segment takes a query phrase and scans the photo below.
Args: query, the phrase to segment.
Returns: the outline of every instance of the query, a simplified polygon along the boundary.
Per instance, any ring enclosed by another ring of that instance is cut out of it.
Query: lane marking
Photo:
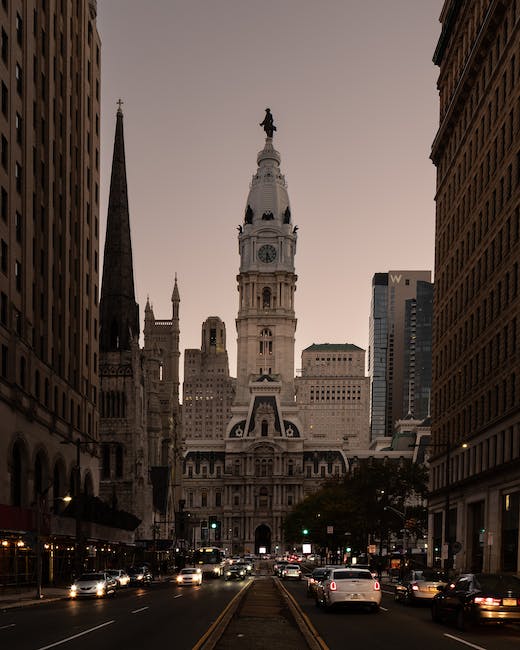
[[[182,594],[177,594],[179,595],[175,595],[174,598],[174,599],[182,597]]]
[[[147,606],[131,611],[132,614],[138,613],[148,609],[149,607],[150,606]]]
[[[459,642],[477,650],[486,650],[486,648],[474,644],[464,640],[459,637],[451,635],[451,634],[444,633],[444,636]]]
[[[74,639],[85,635],[89,633],[109,625],[114,623],[116,621],[112,620],[94,627],[72,636],[66,638],[57,642],[39,648],[36,650],[48,650],[48,649],[62,644]]]
[[[380,605],[380,610],[383,611],[387,612],[389,611],[388,609],[381,606]]]
[[[7,625],[0,627],[0,630],[6,629],[10,628],[15,627],[15,624],[11,624]]]

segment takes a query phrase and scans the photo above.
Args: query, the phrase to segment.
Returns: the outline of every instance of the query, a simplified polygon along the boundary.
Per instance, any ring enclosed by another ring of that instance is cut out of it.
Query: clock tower
[[[239,237],[240,271],[238,276],[239,308],[236,323],[238,340],[237,359],[237,383],[236,404],[247,403],[251,398],[250,383],[255,377],[265,376],[280,383],[280,400],[291,405],[294,401],[294,353],[296,322],[294,307],[294,296],[297,278],[294,263],[297,237],[296,228],[292,223],[290,206],[285,179],[280,169],[281,154],[274,149],[272,135],[274,127],[271,120],[270,129],[265,128],[267,135],[264,148],[257,155],[257,171],[253,176],[246,205],[243,225],[239,225]]]

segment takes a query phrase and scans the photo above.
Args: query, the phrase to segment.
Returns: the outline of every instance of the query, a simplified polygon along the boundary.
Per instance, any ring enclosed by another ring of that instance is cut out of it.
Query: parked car
[[[307,578],[307,597],[316,598],[316,592],[317,584],[327,577],[330,570],[324,567],[320,567],[313,570],[311,574]]]
[[[130,577],[127,572],[122,569],[110,569],[105,572],[117,581],[117,586],[120,588],[129,586],[130,582]]]
[[[227,567],[225,570],[225,581],[236,580],[242,580],[246,578],[247,574],[246,570],[244,566],[237,563]]]
[[[281,572],[281,579],[286,580],[292,579],[301,580],[302,574],[301,568],[299,564],[286,564],[283,568]]]
[[[433,599],[432,604],[432,619],[436,622],[454,621],[459,629],[466,630],[474,624],[489,623],[520,622],[520,578],[510,575],[477,573],[479,574],[463,574],[455,581],[440,589]]]
[[[419,602],[430,602],[438,592],[438,587],[447,585],[447,581],[443,572],[433,569],[424,569],[422,570],[411,570],[402,577],[396,585],[394,591],[394,600],[402,602],[406,604],[413,604]]]
[[[117,581],[106,573],[102,572],[90,573],[80,575],[71,586],[69,593],[70,598],[89,597],[103,597],[115,594],[117,587]]]
[[[135,586],[136,585],[150,584],[153,578],[150,569],[146,566],[136,566],[128,568],[128,574],[130,578],[130,584]]]
[[[330,570],[329,574],[316,586],[316,605],[329,609],[335,606],[363,606],[368,607],[373,611],[379,610],[382,597],[380,583],[374,579],[370,571],[365,569],[341,568]]]
[[[176,582],[178,586],[187,585],[202,585],[203,576],[202,572],[199,568],[191,567],[184,567],[179,573],[176,578]]]

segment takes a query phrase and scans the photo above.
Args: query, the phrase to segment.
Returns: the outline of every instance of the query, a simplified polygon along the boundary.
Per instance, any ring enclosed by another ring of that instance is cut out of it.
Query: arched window
[[[39,452],[35,459],[34,472],[34,491],[35,501],[38,496],[42,495],[44,487],[43,484],[43,465],[42,458]]]
[[[123,478],[123,446],[119,444],[116,447],[115,470],[117,478]]]
[[[265,459],[263,459],[261,465],[261,475],[262,477],[266,477],[267,475],[267,460]]]
[[[13,506],[22,506],[24,499],[24,451],[21,442],[17,441],[14,445],[12,453],[11,472],[11,502]]]
[[[266,437],[268,434],[268,421],[266,420],[262,420],[261,425],[261,435],[262,437]]]
[[[265,308],[270,308],[271,306],[271,290],[267,287],[263,289],[262,294],[262,306]]]

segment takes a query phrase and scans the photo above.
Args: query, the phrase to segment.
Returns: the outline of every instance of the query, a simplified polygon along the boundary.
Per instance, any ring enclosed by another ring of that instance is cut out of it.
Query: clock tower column
[[[237,333],[237,383],[236,404],[247,404],[251,398],[249,382],[264,374],[281,383],[281,403],[292,404],[294,400],[294,353],[296,322],[294,307],[294,297],[297,277],[295,273],[294,261],[297,239],[296,228],[292,223],[290,206],[285,179],[280,170],[280,153],[273,148],[273,127],[271,119],[270,129],[265,128],[267,135],[264,148],[257,155],[258,168],[253,176],[246,206],[243,224],[239,226],[239,237],[240,271],[237,277],[239,296],[239,309],[236,321]]]

